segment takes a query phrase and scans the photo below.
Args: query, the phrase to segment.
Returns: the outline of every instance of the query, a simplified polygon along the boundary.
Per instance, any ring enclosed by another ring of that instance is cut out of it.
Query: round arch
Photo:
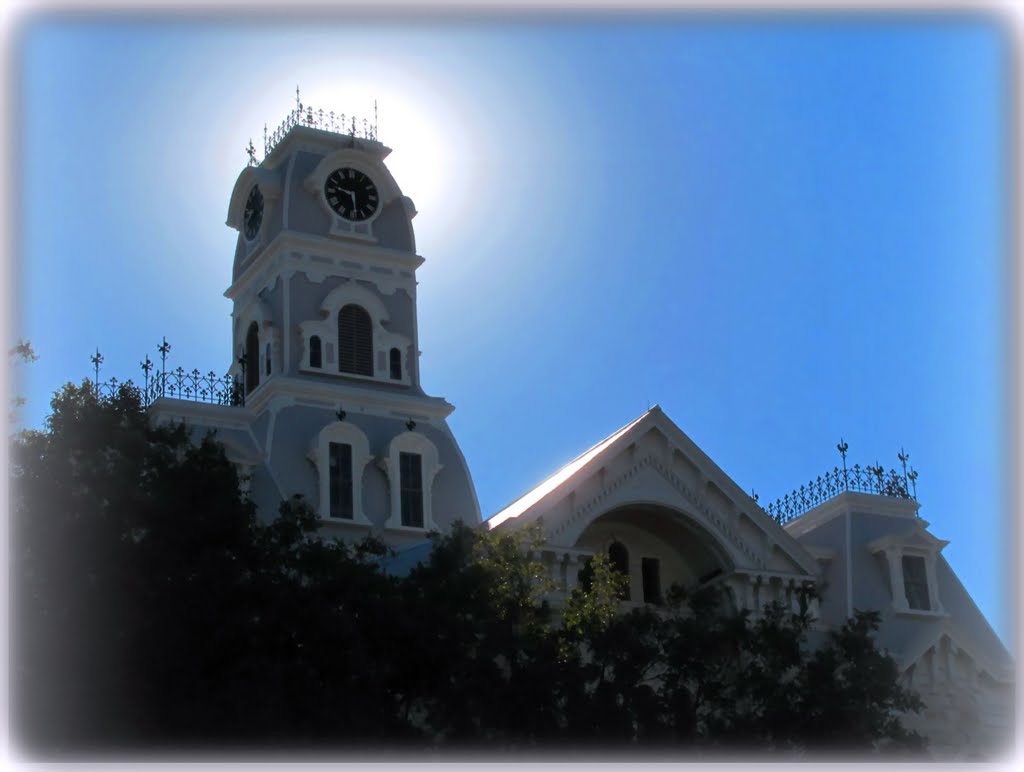
[[[663,504],[647,503],[634,503],[616,507],[594,518],[581,530],[572,546],[577,549],[606,553],[616,544],[624,545],[629,557],[630,596],[638,601],[651,594],[653,584],[666,590],[673,584],[689,587],[702,585],[722,576],[730,576],[737,566],[727,545],[694,518],[686,513]]]

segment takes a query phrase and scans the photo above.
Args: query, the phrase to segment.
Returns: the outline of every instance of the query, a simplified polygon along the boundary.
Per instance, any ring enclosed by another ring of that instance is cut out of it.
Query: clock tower
[[[227,225],[238,231],[231,283],[225,294],[232,302],[232,373],[242,392],[239,406],[196,406],[184,420],[213,427],[247,477],[250,492],[265,517],[273,517],[281,500],[301,494],[320,512],[327,533],[356,538],[370,531],[393,544],[421,540],[429,529],[444,529],[457,519],[476,525],[481,517],[468,466],[445,420],[454,408],[445,399],[426,395],[420,385],[417,319],[416,273],[425,261],[416,252],[412,220],[417,212],[384,163],[391,150],[378,140],[375,123],[304,106],[298,102],[278,130],[264,137],[264,157],[258,164],[252,142],[248,149],[250,162],[236,180],[228,206]]]

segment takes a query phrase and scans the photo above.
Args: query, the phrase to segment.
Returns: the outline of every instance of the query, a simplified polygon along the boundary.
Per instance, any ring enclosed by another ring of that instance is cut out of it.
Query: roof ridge
[[[603,449],[654,411],[662,412],[659,406],[655,405],[647,410],[639,416],[593,445],[560,467],[553,473],[496,512],[484,522],[493,527],[506,520],[519,515],[509,513],[517,504],[554,481],[561,479],[568,476],[568,470],[576,465],[581,468],[588,457]],[[537,501],[544,496],[536,496]],[[548,486],[553,489],[555,485]],[[551,491],[547,490],[543,495]]]

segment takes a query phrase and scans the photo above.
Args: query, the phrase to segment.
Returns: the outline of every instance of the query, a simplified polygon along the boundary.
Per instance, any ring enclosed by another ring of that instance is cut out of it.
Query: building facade
[[[540,521],[549,546],[543,557],[559,586],[554,601],[572,591],[584,560],[601,551],[630,578],[628,604],[656,602],[669,586],[723,585],[734,607],[755,613],[770,601],[798,606],[807,586],[820,590],[814,611],[823,631],[842,624],[857,608],[881,611],[880,645],[898,659],[905,683],[921,694],[928,708],[907,722],[929,736],[936,756],[970,758],[1002,754],[1012,733],[1014,663],[941,554],[946,543],[930,533],[904,475],[845,467],[826,477],[825,488],[765,509],[698,448],[657,406],[603,440],[507,507],[483,521],[469,469],[445,418],[455,409],[446,400],[425,394],[420,386],[415,274],[420,265],[412,225],[416,210],[383,163],[390,150],[377,140],[375,126],[298,105],[277,132],[264,140],[265,157],[242,170],[229,199],[227,225],[238,231],[231,283],[225,294],[232,301],[230,392],[218,401],[169,388],[166,372],[147,387],[158,420],[183,420],[198,434],[214,428],[263,516],[273,517],[282,500],[300,494],[319,511],[325,534],[349,540],[373,533],[408,557],[420,555],[428,531],[448,529],[457,519],[491,529],[509,529]]]
[[[815,587],[819,598],[811,603],[817,631],[839,628],[857,610],[877,610],[882,615],[877,644],[896,659],[904,684],[920,694],[926,707],[920,715],[906,717],[905,725],[928,736],[933,756],[942,759],[1003,758],[1013,737],[1014,675],[1012,658],[942,556],[946,542],[932,535],[901,475],[856,467],[832,471],[819,491],[805,491],[794,504],[762,508],[656,406],[593,447],[485,522],[486,527],[500,529],[540,522],[550,548],[545,556],[562,597],[574,588],[582,562],[599,551],[630,578],[627,604],[657,603],[664,589],[676,582],[687,588],[722,585],[733,607],[757,614],[766,603],[781,603],[799,611],[803,587]]]

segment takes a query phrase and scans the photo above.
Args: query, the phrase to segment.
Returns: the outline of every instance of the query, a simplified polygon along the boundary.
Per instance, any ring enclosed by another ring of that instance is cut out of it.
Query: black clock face
[[[327,177],[324,190],[326,198],[332,209],[346,219],[354,221],[363,221],[373,215],[379,204],[379,195],[376,187],[370,178],[360,171],[350,168],[342,168],[334,171]]]
[[[244,235],[249,240],[254,239],[260,227],[262,220],[264,204],[264,199],[257,185],[253,187],[246,201],[243,218],[244,228]]]

